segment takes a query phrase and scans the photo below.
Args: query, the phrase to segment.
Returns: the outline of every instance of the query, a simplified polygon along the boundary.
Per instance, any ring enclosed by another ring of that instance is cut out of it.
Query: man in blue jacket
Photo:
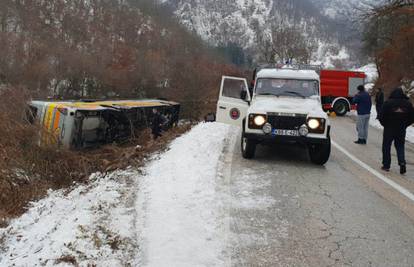
[[[358,92],[353,99],[353,103],[357,105],[357,113],[358,115],[357,124],[358,140],[354,142],[357,144],[366,144],[367,142],[368,133],[370,116],[371,112],[372,104],[371,96],[365,90],[365,86],[361,85],[357,88],[359,92]]]

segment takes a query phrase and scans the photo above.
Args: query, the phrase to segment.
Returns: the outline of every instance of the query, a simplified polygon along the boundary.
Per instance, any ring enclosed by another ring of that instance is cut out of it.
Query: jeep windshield
[[[264,95],[285,96],[297,97],[306,98],[319,95],[319,85],[318,81],[314,80],[305,80],[283,79],[266,78],[262,78],[257,80],[256,91],[255,90],[256,95]]]

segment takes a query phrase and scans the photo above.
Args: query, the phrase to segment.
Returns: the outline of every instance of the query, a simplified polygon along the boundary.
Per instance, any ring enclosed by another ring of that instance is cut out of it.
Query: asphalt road
[[[224,180],[229,196],[227,203],[228,223],[228,257],[230,266],[414,266],[414,202],[389,186],[333,146],[331,160],[323,167],[313,165],[309,161],[306,149],[301,147],[277,146],[272,148],[258,147],[256,158],[252,160],[246,160],[241,157],[238,136],[229,146],[224,167]],[[381,131],[371,128],[368,146],[360,146],[353,143],[355,136],[355,125],[351,117],[332,119],[333,126],[332,139],[351,154],[372,168],[378,170],[381,165]],[[400,177],[393,154],[394,166],[391,173],[380,173],[410,191],[414,193],[414,145],[407,145],[408,174],[404,177]]]

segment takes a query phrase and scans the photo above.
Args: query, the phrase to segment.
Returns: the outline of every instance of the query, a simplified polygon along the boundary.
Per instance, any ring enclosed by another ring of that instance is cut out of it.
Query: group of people
[[[405,174],[406,172],[405,147],[406,129],[414,123],[414,108],[409,99],[401,88],[395,89],[390,95],[387,101],[384,101],[384,94],[383,90],[379,88],[376,92],[375,101],[377,114],[377,118],[384,128],[382,150],[383,157],[382,166],[382,170],[387,172],[390,170],[391,162],[391,147],[393,142],[396,149],[401,174]],[[371,97],[362,84],[358,88],[358,92],[352,101],[357,105],[357,111],[358,115],[357,124],[358,140],[354,143],[363,145],[367,144],[368,131],[369,127],[369,122],[371,114],[372,102]]]

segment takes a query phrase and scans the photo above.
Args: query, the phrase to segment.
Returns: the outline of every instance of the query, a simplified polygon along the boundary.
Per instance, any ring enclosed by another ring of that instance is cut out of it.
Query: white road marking
[[[338,144],[336,142],[332,141],[332,145],[347,156],[349,158],[356,163],[387,184],[396,190],[409,199],[414,202],[414,194],[405,188],[388,178],[379,172],[360,160],[349,152],[344,148]]]

